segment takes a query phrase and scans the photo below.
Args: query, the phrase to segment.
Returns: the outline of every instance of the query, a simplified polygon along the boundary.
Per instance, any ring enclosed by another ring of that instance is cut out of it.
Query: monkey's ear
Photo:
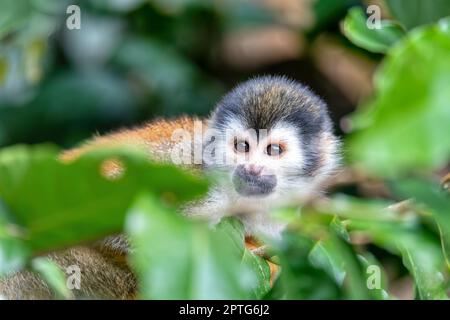
[[[207,128],[211,128],[213,127],[216,120],[217,107],[215,107],[211,112],[207,119],[206,118],[204,122]]]
[[[318,154],[319,152],[319,164],[315,173],[315,180],[317,184],[319,189],[328,189],[331,180],[330,178],[336,175],[340,172],[341,164],[341,142],[333,133],[329,132],[322,132],[317,143],[319,147]]]

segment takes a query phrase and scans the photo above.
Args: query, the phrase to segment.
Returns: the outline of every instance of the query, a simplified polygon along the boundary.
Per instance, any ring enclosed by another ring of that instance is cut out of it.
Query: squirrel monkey
[[[129,145],[141,146],[147,150],[149,158],[164,162],[173,160],[173,148],[181,143],[174,137],[174,131],[180,130],[192,133],[199,121],[203,125],[200,138],[194,138],[194,145],[199,143],[203,148],[201,168],[221,173],[224,178],[212,188],[203,200],[187,205],[182,211],[189,216],[199,216],[209,220],[213,225],[226,215],[233,215],[241,220],[248,236],[261,235],[278,238],[285,225],[272,219],[269,214],[270,209],[289,200],[314,196],[321,191],[322,186],[337,167],[340,141],[334,135],[326,104],[308,89],[302,85],[286,78],[266,76],[252,79],[237,86],[220,101],[209,119],[203,121],[185,117],[173,121],[158,120],[137,128],[95,138],[79,148],[67,151],[61,157],[63,161],[70,161],[91,150],[106,146]],[[82,269],[83,282],[80,290],[75,292],[77,297],[120,299],[134,298],[136,294],[136,280],[126,264],[127,243],[122,236],[112,236],[92,246],[81,246],[52,254],[48,257],[64,268],[75,263]],[[0,296],[10,299],[52,298],[51,291],[41,279],[29,272],[20,272],[0,280]],[[121,170],[120,165],[112,163],[106,170],[108,174],[114,175]]]

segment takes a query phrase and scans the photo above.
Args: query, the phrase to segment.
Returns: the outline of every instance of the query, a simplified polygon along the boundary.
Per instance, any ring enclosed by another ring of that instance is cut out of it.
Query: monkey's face
[[[211,119],[210,127],[214,141],[213,148],[214,161],[208,165],[227,173],[234,193],[242,197],[265,197],[272,199],[285,194],[307,195],[335,166],[335,156],[337,141],[331,131],[331,126],[325,104],[310,91],[298,84],[283,78],[269,78],[248,81],[237,87],[220,102]],[[205,149],[206,153],[212,150]]]
[[[247,197],[263,197],[292,192],[303,185],[303,177],[304,153],[297,129],[288,123],[279,122],[269,130],[265,129],[248,129],[239,121],[229,119],[225,132],[216,132],[214,153],[217,158],[211,166],[221,169],[227,173],[234,191],[240,196]]]

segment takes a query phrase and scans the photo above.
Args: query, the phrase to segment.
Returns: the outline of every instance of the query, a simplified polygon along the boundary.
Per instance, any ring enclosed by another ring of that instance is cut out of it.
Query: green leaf
[[[283,235],[281,242],[274,244],[274,251],[280,261],[281,267],[281,272],[272,290],[267,297],[270,299],[311,299],[315,300],[324,299],[335,299],[344,297],[341,290],[333,275],[328,274],[323,265],[317,265],[315,260],[310,258],[310,253],[314,247],[314,242],[307,237],[297,232],[289,231]]]
[[[27,147],[23,145],[4,149],[0,153],[0,195],[20,225],[27,231],[26,238],[27,245],[34,251],[48,250],[98,238],[121,230],[127,209],[138,192],[148,190],[167,199],[184,201],[203,194],[207,189],[206,182],[179,169],[169,165],[156,164],[149,162],[147,156],[141,152],[128,150],[101,150],[87,154],[71,164],[64,164],[57,160],[58,154],[54,148],[43,146]],[[125,168],[124,174],[116,180],[106,179],[100,172],[105,160],[115,159],[121,162]]]
[[[193,7],[200,6],[207,6],[212,4],[201,0],[153,0],[151,5],[153,5],[163,12],[167,14],[175,15],[179,15],[186,10]]]
[[[1,5],[0,16],[0,39],[10,32],[14,31],[22,26],[26,23],[30,16],[31,12],[31,7],[27,0],[4,0]]]
[[[347,242],[349,237],[340,221],[335,217],[332,222],[330,233],[327,238],[321,240],[316,244],[311,252],[309,257],[316,266],[319,266],[335,279],[336,283],[342,286],[345,286],[346,296],[351,299],[367,299],[371,297],[371,293],[367,287],[363,269],[352,247]]]
[[[439,228],[441,238],[441,242],[445,256],[448,269],[450,270],[450,198],[445,190],[441,190],[437,184],[433,184],[427,181],[419,180],[406,180],[394,183],[394,191],[404,197],[409,197],[413,198],[420,203],[426,205],[427,209],[430,210]]]
[[[365,277],[368,289],[373,297],[378,300],[384,300],[392,298],[388,293],[388,276],[380,262],[368,251],[366,251],[358,256],[359,259],[364,268],[365,272]],[[375,279],[374,277],[379,277],[379,279]]]
[[[431,252],[426,251],[426,248],[420,249],[413,247],[410,245],[405,244],[401,249],[404,265],[408,268],[414,279],[419,300],[437,300],[448,299],[445,289],[445,280],[437,262],[436,258],[438,251],[434,250]]]
[[[415,224],[409,222],[407,223],[374,221],[352,220],[347,224],[351,230],[365,231],[370,235],[375,244],[393,253],[401,256],[404,264],[413,277],[418,295],[419,299],[447,299],[445,288],[445,283],[443,273],[445,269],[445,264],[438,243]]]
[[[224,31],[229,31],[234,30],[256,28],[277,23],[274,13],[264,6],[263,6],[256,2],[237,0],[230,0],[223,3],[220,11],[221,17],[221,26]]]
[[[321,203],[320,205],[313,208],[313,214],[317,211],[323,215],[337,215],[341,220],[346,219],[370,221],[401,221],[406,219],[409,217],[401,216],[386,208],[393,202],[379,199],[363,199],[341,194],[336,194],[326,202]],[[307,209],[303,209],[308,212]]]
[[[264,297],[271,289],[270,278],[271,277],[270,268],[266,260],[265,259],[255,255],[250,250],[246,249],[243,256],[242,263],[250,269],[255,276],[256,274],[257,284],[253,291],[253,296],[250,298],[256,299],[260,299]]]
[[[354,115],[351,121],[352,127],[358,130],[348,138],[349,160],[382,177],[393,177],[419,170],[428,171],[441,167],[450,161],[450,109],[448,105],[450,94],[448,87],[450,80],[450,60],[448,56],[450,49],[450,28],[441,22],[441,24],[414,30],[389,52],[375,79],[375,95],[370,103]]]
[[[32,269],[40,274],[41,276],[49,286],[53,292],[56,298],[73,299],[74,297],[72,293],[67,286],[66,281],[66,277],[64,273],[57,264],[46,258],[35,258],[32,262]]]
[[[323,241],[320,241],[315,244],[310,253],[309,258],[315,266],[322,268],[325,271],[332,277],[333,277],[338,284],[342,285],[344,281],[346,273],[342,265],[337,261],[336,257],[334,253],[329,252],[332,251],[330,247],[332,244],[332,242],[328,241],[324,244]]]
[[[390,47],[403,37],[405,33],[401,26],[397,22],[385,20],[380,21],[381,29],[369,29],[366,22],[367,18],[363,11],[359,6],[350,10],[345,19],[342,25],[342,30],[346,37],[355,44],[369,51],[377,53],[386,53]]]
[[[245,248],[243,245],[245,241],[245,231],[242,222],[237,219],[233,218],[226,218],[221,220],[219,224],[216,227],[216,229],[228,236],[234,244],[240,255],[244,255]]]
[[[28,254],[29,252],[24,244],[19,240],[13,237],[4,235],[4,230],[1,230],[3,226],[0,226],[0,277],[2,277],[13,272],[21,269],[25,264],[29,256]]]
[[[218,230],[226,236],[230,238],[236,250],[242,257],[242,264],[250,270],[256,277],[257,284],[253,291],[253,295],[252,298],[259,299],[265,296],[271,288],[270,281],[270,268],[266,260],[254,254],[243,246],[245,242],[245,231],[242,222],[235,218],[225,218],[217,225],[216,229]]]
[[[186,113],[198,113],[207,110],[211,107],[211,101],[217,100],[222,92],[221,87],[187,59],[173,48],[155,40],[135,37],[137,38],[131,38],[125,42],[118,52],[116,60],[119,65],[127,69],[144,87],[148,91],[159,99],[159,111],[167,115],[179,114],[179,109]]]
[[[145,0],[123,1],[119,2],[112,0],[98,0],[91,3],[89,4],[97,8],[109,11],[114,11],[122,14],[131,12],[131,11],[135,10],[140,7],[141,7]]]
[[[46,141],[56,141],[67,144],[67,136],[71,137],[70,144],[77,137],[76,143],[83,137],[88,137],[100,127],[110,127],[121,123],[128,122],[136,116],[137,97],[133,94],[129,84],[125,79],[105,70],[92,70],[81,73],[74,73],[65,70],[54,73],[45,80],[33,99],[20,107],[7,105],[0,107],[0,145],[8,145],[18,141],[29,141],[33,142]],[[84,126],[78,126],[81,122]],[[60,136],[54,133],[58,132]]]
[[[431,1],[415,0],[385,0],[392,14],[409,29],[425,24],[433,23],[446,16],[450,16],[450,2],[447,0],[435,0]]]
[[[3,202],[0,200],[0,278],[14,271],[21,269],[25,264],[29,255],[29,251],[20,237],[21,233],[20,229],[16,227],[11,216]]]
[[[314,2],[315,24],[315,29],[319,30],[325,28],[331,24],[339,20],[347,11],[349,7],[360,4],[361,1],[357,0],[342,0],[338,1],[332,0],[318,0]]]
[[[0,56],[0,84],[1,86],[6,79],[8,70],[8,63],[5,57]]]
[[[310,213],[315,214],[338,214],[350,233],[357,232],[366,237],[375,245],[388,251],[395,255],[402,257],[404,264],[411,274],[415,282],[419,298],[424,299],[446,299],[444,275],[447,269],[440,248],[439,241],[424,228],[419,217],[411,214],[397,214],[387,209],[385,205],[373,201],[361,200],[356,201],[352,198],[340,196],[332,199],[325,205],[318,206],[316,211]],[[384,292],[371,289],[370,295],[375,298],[384,298]],[[332,261],[332,267],[336,267],[337,254]],[[376,211],[379,213],[377,218]]]
[[[126,229],[136,249],[131,256],[131,262],[136,272],[141,286],[140,291],[141,298],[148,299],[240,299],[249,298],[253,289],[257,286],[255,275],[241,262],[243,257],[236,247],[236,243],[220,229],[213,231],[205,224],[187,219],[178,215],[155,198],[149,194],[143,194],[136,201],[130,210],[127,218]]]

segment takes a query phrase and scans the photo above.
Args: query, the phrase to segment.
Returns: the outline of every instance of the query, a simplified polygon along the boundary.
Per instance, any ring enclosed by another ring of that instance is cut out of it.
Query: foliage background
[[[92,239],[125,229],[143,249],[130,259],[139,276],[142,298],[213,298],[374,299],[397,298],[439,299],[448,297],[450,210],[448,192],[440,190],[440,181],[448,171],[450,155],[450,39],[449,1],[266,0],[262,1],[140,0],[75,1],[81,8],[81,31],[65,28],[67,0],[5,0],[0,5],[0,147],[0,275],[26,267],[42,273],[55,292],[55,297],[73,297],[63,284],[64,276],[50,261],[34,257],[40,253]],[[96,152],[69,166],[56,162],[57,149],[46,142],[66,149],[93,135],[140,123],[159,116],[169,117],[184,114],[207,115],[221,95],[240,81],[259,74],[284,74],[308,85],[328,102],[337,132],[343,137],[346,167],[333,182],[330,201],[314,203],[305,207],[282,208],[273,214],[290,221],[290,228],[281,242],[271,244],[282,270],[272,289],[268,283],[268,263],[244,248],[241,226],[235,220],[225,221],[214,232],[201,224],[183,220],[174,211],[179,202],[200,195],[207,189],[207,182],[168,166],[148,163],[138,152],[123,150]],[[125,163],[128,173],[118,181],[107,181],[97,171],[111,153]],[[382,29],[367,29],[364,9],[374,3],[382,8]],[[379,265],[382,271],[382,287],[372,290],[367,287],[368,266]],[[387,207],[407,198],[411,201]]]

